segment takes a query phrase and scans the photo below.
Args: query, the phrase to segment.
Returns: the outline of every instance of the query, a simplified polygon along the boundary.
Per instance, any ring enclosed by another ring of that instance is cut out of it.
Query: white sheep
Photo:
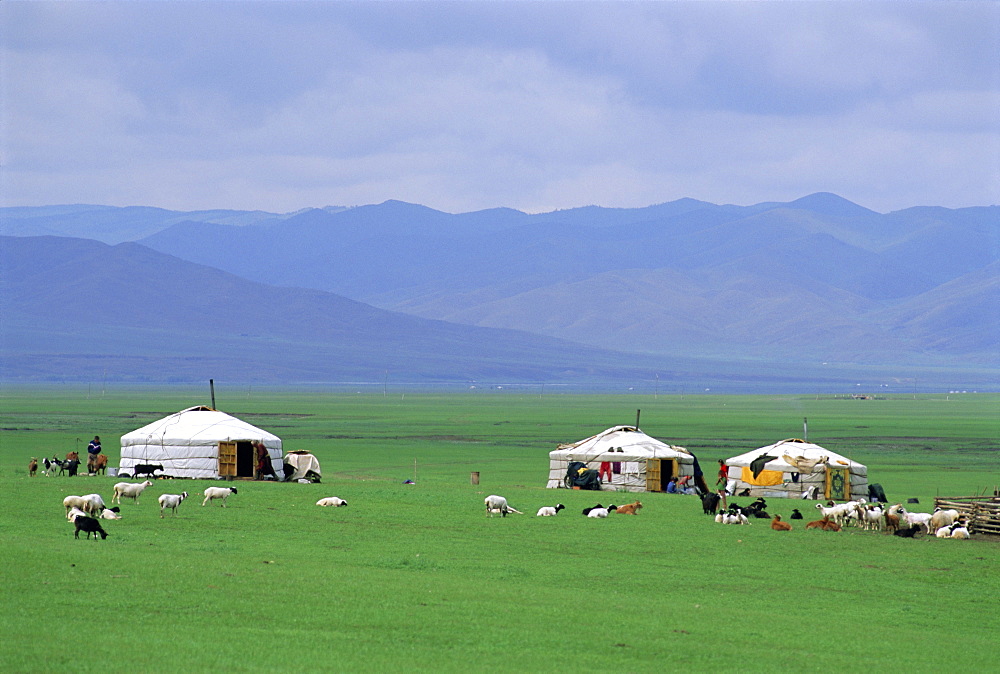
[[[210,487],[205,489],[204,494],[205,497],[202,504],[203,507],[210,501],[218,499],[222,499],[222,506],[226,508],[226,500],[229,495],[239,493],[236,487]]]
[[[562,504],[558,504],[555,506],[545,506],[540,508],[536,514],[536,516],[556,516],[559,511],[566,507]]]
[[[337,497],[327,497],[317,501],[316,505],[326,507],[330,506],[337,507],[346,506],[349,504],[344,500]]]
[[[494,513],[499,513],[504,518],[510,509],[506,498],[498,495],[490,495],[484,499],[486,509],[488,516],[492,517]]]
[[[90,508],[84,508],[84,510],[98,517],[106,508],[103,498],[97,493],[85,495],[81,497],[90,503]]]
[[[89,501],[80,496],[72,495],[64,497],[63,506],[66,508],[67,518],[72,508],[77,508],[86,512],[86,510],[89,505]]]
[[[954,539],[970,539],[970,533],[965,523],[963,522],[957,522],[952,525],[951,533],[950,537]]]
[[[932,515],[929,513],[915,513],[907,511],[903,508],[900,508],[898,512],[909,525],[919,525],[923,527],[928,535],[931,533],[930,520]]]
[[[176,515],[176,508],[188,497],[188,493],[185,491],[178,495],[176,494],[162,494],[158,500],[161,510],[161,518],[164,518],[164,510],[168,508],[172,510],[174,515]]]
[[[940,508],[936,508],[931,517],[930,522],[930,527],[934,530],[951,525],[960,517],[960,512],[955,509],[951,509],[945,510]]]
[[[861,521],[864,529],[880,531],[882,527],[884,510],[881,506],[870,505],[862,511],[862,516]]]
[[[114,485],[114,494],[112,498],[112,503],[118,502],[120,505],[122,496],[133,498],[134,502],[137,503],[138,498],[147,486],[151,486],[153,483],[147,480],[141,483],[132,483],[122,482]]]
[[[78,507],[74,506],[67,512],[67,521],[74,522],[77,517],[81,516],[85,517],[89,515],[82,510]]]
[[[121,515],[117,512],[117,508],[115,509],[105,509],[101,512],[100,517],[104,519],[114,520],[121,519]]]
[[[843,525],[849,513],[854,511],[856,502],[848,502],[850,503],[838,504],[831,506],[824,506],[821,504],[816,504],[816,508],[821,511],[822,517],[827,517],[838,524]]]

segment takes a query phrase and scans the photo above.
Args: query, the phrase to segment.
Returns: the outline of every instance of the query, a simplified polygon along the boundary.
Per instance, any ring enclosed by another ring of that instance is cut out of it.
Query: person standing
[[[728,469],[724,461],[725,460],[718,460],[719,466],[718,478],[715,486],[721,485],[720,484],[724,487],[726,486],[728,479]]]
[[[99,436],[95,435],[93,440],[89,444],[87,450],[90,457],[96,458],[97,455],[101,453],[102,449],[100,440]]]
[[[613,478],[611,462],[605,461],[601,461],[599,469],[599,480],[605,482],[604,478],[606,474],[606,483],[611,483]]]

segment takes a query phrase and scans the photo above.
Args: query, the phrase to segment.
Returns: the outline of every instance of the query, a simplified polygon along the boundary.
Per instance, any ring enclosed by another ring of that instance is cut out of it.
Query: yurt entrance
[[[218,444],[218,459],[219,463],[218,472],[220,477],[254,478],[254,470],[255,452],[251,441],[223,441]]]
[[[646,491],[653,492],[664,492],[671,478],[678,474],[678,467],[677,460],[672,458],[666,459],[647,459],[646,466]]]

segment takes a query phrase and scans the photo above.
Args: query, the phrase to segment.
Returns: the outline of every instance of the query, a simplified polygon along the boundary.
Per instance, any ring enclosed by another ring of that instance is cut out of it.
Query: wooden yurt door
[[[647,459],[646,464],[646,491],[655,492],[664,492],[667,484],[671,478],[677,474],[677,463],[676,459]]]
[[[218,443],[218,473],[220,477],[235,477],[237,474],[237,442],[231,442],[223,441]]]

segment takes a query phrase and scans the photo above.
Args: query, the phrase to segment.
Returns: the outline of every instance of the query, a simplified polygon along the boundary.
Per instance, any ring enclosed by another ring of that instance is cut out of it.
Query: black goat
[[[73,459],[64,461],[63,467],[70,476],[77,476],[80,461],[76,459]]]
[[[915,524],[910,527],[897,529],[894,533],[895,537],[896,536],[907,538],[915,538],[915,534],[921,531],[924,528],[919,524]]]
[[[716,514],[722,497],[717,493],[706,493],[701,496],[702,505],[704,514],[714,515]]]
[[[162,465],[156,464],[136,464],[133,468],[133,477],[138,478],[141,474],[145,474],[151,477],[155,477],[154,473],[158,470],[162,472],[164,470]]]
[[[803,517],[801,513],[800,513],[798,509],[793,509],[793,510],[790,516],[790,519],[803,519]]]
[[[763,498],[759,498],[744,509],[746,515],[761,519],[771,519],[771,516],[766,511],[766,502]]]
[[[74,520],[75,528],[74,537],[77,538],[81,529],[87,533],[86,537],[89,538],[92,532],[94,535],[94,539],[96,542],[98,534],[101,536],[102,540],[107,538],[108,534],[103,529],[99,521],[93,518],[84,516],[77,516]]]

